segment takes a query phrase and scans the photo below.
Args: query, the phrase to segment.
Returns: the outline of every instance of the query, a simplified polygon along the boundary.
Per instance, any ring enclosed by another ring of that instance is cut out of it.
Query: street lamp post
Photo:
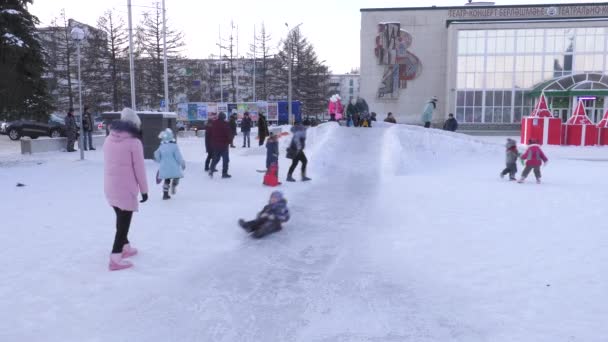
[[[82,41],[85,37],[85,33],[82,29],[78,27],[74,27],[71,31],[71,37],[75,42],[77,46],[77,56],[78,78],[79,107],[80,115],[80,132],[79,141],[80,159],[84,161],[84,147],[83,149],[84,132],[83,123],[84,117],[82,101],[81,78],[81,57],[80,50]]]
[[[288,119],[290,124],[294,125],[294,119],[292,105],[292,47],[291,40],[290,38],[291,32],[299,27],[304,23],[300,23],[293,28],[289,30],[287,35],[288,45],[288,60],[289,64],[288,71]],[[284,25],[289,28],[288,22]]]

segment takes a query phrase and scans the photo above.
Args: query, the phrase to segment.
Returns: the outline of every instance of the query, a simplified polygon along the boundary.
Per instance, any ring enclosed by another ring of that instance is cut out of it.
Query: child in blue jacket
[[[250,221],[246,221],[242,219],[239,219],[238,223],[246,232],[251,233],[251,236],[255,238],[261,238],[267,235],[282,230],[282,223],[287,222],[290,217],[289,211],[287,207],[287,202],[283,195],[280,191],[274,191],[271,195],[268,204],[257,215],[256,219]]]
[[[161,143],[157,150],[154,152],[155,161],[160,164],[158,174],[158,178],[164,180],[163,189],[163,200],[167,200],[171,198],[169,195],[169,189],[174,196],[179,183],[179,179],[183,177],[183,171],[186,167],[185,162],[178,147],[173,133],[171,129],[168,128],[159,134],[159,139],[161,139]]]

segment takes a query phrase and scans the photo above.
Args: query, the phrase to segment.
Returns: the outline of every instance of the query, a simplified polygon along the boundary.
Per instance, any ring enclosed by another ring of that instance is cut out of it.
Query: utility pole
[[[254,30],[253,57],[253,77],[252,75],[253,83],[253,102],[257,102],[256,99],[256,28],[254,23]]]
[[[169,111],[169,96],[168,75],[167,56],[166,33],[166,15],[165,0],[162,1],[163,25],[163,37],[164,71],[164,92],[165,102],[164,111]]]
[[[130,75],[131,97],[131,108],[136,112],[136,107],[135,84],[134,62],[133,47],[132,24],[132,13],[131,0],[128,0],[128,17],[129,49],[129,53]]]

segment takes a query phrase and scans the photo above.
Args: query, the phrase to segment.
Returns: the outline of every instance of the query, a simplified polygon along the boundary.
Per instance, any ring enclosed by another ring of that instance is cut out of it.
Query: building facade
[[[330,76],[329,85],[329,90],[330,96],[336,94],[340,95],[343,103],[345,104],[352,99],[356,99],[360,93],[360,75],[355,73],[350,74],[335,74]]]
[[[361,50],[361,95],[377,113],[392,111],[400,122],[420,123],[420,114],[429,98],[436,96],[439,100],[433,119],[436,124],[442,121],[453,112],[460,123],[503,125],[520,123],[522,117],[529,115],[539,95],[544,93],[555,116],[565,120],[571,115],[578,100],[583,98],[589,117],[598,123],[608,106],[608,3],[506,6],[485,5],[477,6],[379,9],[362,9]]]

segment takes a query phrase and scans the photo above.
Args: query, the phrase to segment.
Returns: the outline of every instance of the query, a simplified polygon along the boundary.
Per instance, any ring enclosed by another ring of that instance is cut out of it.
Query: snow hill
[[[606,340],[608,313],[608,232],[604,220],[608,181],[605,176],[606,148],[546,148],[550,163],[544,170],[543,185],[510,183],[497,177],[504,166],[503,138],[491,140],[409,126],[378,123],[372,129],[348,128],[329,123],[309,130],[306,150],[312,182],[281,185],[293,217],[282,231],[259,241],[248,238],[236,225],[237,218],[252,218],[274,189],[261,186],[265,148],[231,149],[231,180],[211,179],[203,173],[204,144],[202,139],[182,139],[178,142],[187,161],[187,171],[175,197],[162,202],[160,186],[152,186],[157,165],[147,162],[151,198],[134,217],[130,238],[141,254],[133,258],[135,268],[118,272],[107,272],[107,260],[113,236],[114,217],[103,196],[102,153],[96,150],[80,163],[73,154],[53,153],[30,156],[0,156],[0,186],[3,190],[0,258],[4,261],[0,293],[0,341],[316,341],[320,342],[383,341],[493,341],[571,341],[598,342]],[[283,180],[290,162],[284,158],[289,136],[281,138],[280,175]]]

